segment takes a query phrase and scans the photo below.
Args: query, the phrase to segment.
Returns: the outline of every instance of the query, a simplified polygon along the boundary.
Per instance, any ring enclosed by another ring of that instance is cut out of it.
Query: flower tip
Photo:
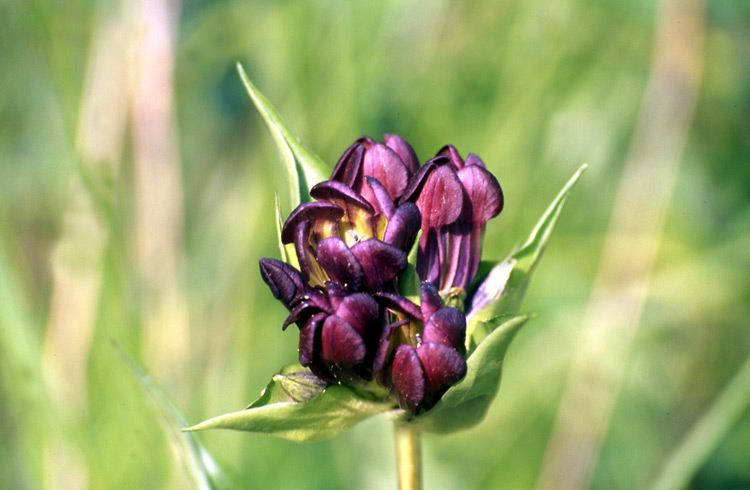
[[[288,307],[295,297],[297,297],[305,288],[304,282],[300,273],[290,265],[275,259],[263,258],[259,262],[260,270],[262,278],[268,285],[274,297],[279,300]]]

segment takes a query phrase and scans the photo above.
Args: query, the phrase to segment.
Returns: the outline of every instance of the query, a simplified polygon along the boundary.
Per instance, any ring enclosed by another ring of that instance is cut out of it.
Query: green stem
[[[421,490],[422,486],[421,455],[421,441],[419,432],[410,428],[404,424],[397,422],[394,425],[394,432],[396,447],[397,468],[398,476],[398,486],[399,490]]]

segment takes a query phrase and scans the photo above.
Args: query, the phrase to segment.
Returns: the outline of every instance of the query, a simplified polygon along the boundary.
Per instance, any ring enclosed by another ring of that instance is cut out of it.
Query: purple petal
[[[362,337],[369,336],[374,326],[379,329],[380,308],[377,302],[369,294],[363,293],[355,293],[344,298],[344,299],[335,311],[335,315],[344,320],[358,331]]]
[[[483,168],[475,165],[463,167],[457,174],[466,193],[472,205],[472,223],[479,223],[480,228],[484,226],[488,220],[498,215],[501,211],[503,207],[503,196],[501,188],[495,177],[490,172]]]
[[[335,204],[343,210],[345,215],[352,216],[364,210],[371,215],[374,212],[371,205],[360,195],[351,188],[339,182],[333,181],[326,181],[316,184],[310,191],[310,195],[314,198],[323,201],[327,201]]]
[[[463,188],[454,170],[446,164],[436,168],[427,178],[416,202],[422,216],[422,230],[429,228],[437,229],[455,221],[460,215],[463,203]]]
[[[395,201],[400,198],[407,186],[409,179],[407,168],[398,155],[390,148],[384,144],[380,143],[375,143],[369,147],[365,153],[363,165],[363,172],[365,176],[371,176],[376,178],[387,190],[392,200]],[[363,186],[362,194],[368,201],[372,201],[373,196],[367,194],[372,192],[367,188]]]
[[[365,179],[371,191],[371,193],[374,199],[371,203],[376,213],[381,213],[390,219],[395,211],[395,205],[386,188],[374,177],[366,176]]]
[[[465,166],[476,165],[482,168],[486,168],[486,167],[483,161],[482,161],[480,157],[473,153],[470,153],[467,157],[465,162]]]
[[[293,323],[298,322],[303,322],[316,313],[321,311],[320,309],[313,306],[308,301],[303,301],[292,307],[289,314],[282,325],[282,331],[286,330],[287,327]]]
[[[297,227],[302,222],[306,222],[313,223],[317,221],[329,221],[335,223],[342,217],[344,213],[342,209],[334,204],[325,202],[312,202],[308,203],[304,203],[295,208],[286,220],[281,233],[282,242],[286,244],[293,242]]]
[[[407,344],[402,344],[396,350],[394,357],[392,371],[392,377],[393,385],[397,392],[399,397],[399,401],[401,406],[415,412],[416,405],[422,402],[425,396],[425,374],[415,348]]]
[[[310,195],[315,199],[333,202],[343,209],[348,205],[356,206],[371,210],[369,203],[359,194],[350,187],[342,183],[336,181],[328,180],[316,184],[310,191]],[[346,202],[343,206],[339,202]]]
[[[446,145],[438,152],[436,156],[444,156],[450,159],[451,165],[454,169],[454,170],[458,170],[464,167],[465,163],[463,159],[460,155],[457,149],[452,145]]]
[[[421,307],[422,318],[429,319],[438,309],[442,307],[442,300],[436,287],[431,282],[422,282],[421,287],[421,302],[420,309]]]
[[[407,315],[413,319],[422,321],[422,314],[419,307],[411,301],[397,294],[382,292],[376,295],[379,302],[385,307],[400,313]]]
[[[319,339],[320,329],[328,314],[321,312],[314,315],[300,328],[299,347],[299,360],[301,365],[305,367],[309,366],[314,361],[315,346]]]
[[[410,179],[408,185],[398,203],[403,203],[408,201],[415,202],[427,177],[441,162],[447,164],[449,159],[442,157],[438,157],[426,162]]]
[[[441,265],[440,290],[455,287],[466,289],[474,275],[479,262],[479,249],[475,251],[472,247],[474,243],[479,244],[480,240],[472,241],[471,205],[468,199],[464,199],[464,209],[460,218],[442,230],[442,238],[439,243],[439,258]]]
[[[308,288],[305,293],[296,298],[297,302],[291,304],[290,313],[282,326],[283,331],[292,323],[305,321],[311,316],[321,311],[329,313],[333,312],[326,296],[321,291],[312,288]]]
[[[418,251],[416,268],[418,275],[422,281],[438,284],[440,278],[441,270],[439,235],[437,229],[423,228]]]
[[[379,373],[385,369],[392,337],[394,332],[399,328],[409,323],[409,320],[402,320],[388,325],[382,330],[373,364],[373,371]]]
[[[425,343],[433,342],[443,344],[463,352],[465,339],[466,325],[465,316],[458,310],[454,308],[445,306],[439,309],[428,318],[424,326],[422,338]]]
[[[333,171],[331,180],[340,182],[350,187],[354,188],[360,174],[365,149],[359,139],[349,147],[342,156]]]
[[[259,262],[262,279],[268,284],[274,297],[279,300],[287,307],[293,299],[304,291],[306,285],[299,271],[290,265],[275,259],[262,258]]]
[[[325,284],[325,288],[330,304],[334,311],[340,304],[343,300],[349,293],[345,287],[340,283],[335,281],[327,281]]]
[[[421,224],[421,215],[416,205],[412,203],[408,202],[398,207],[393,214],[389,218],[383,238],[383,241],[406,251],[412,248]]]
[[[318,245],[316,256],[318,262],[323,268],[331,279],[340,283],[350,290],[357,290],[361,289],[362,282],[364,275],[362,268],[354,255],[344,241],[338,237],[329,237],[322,240]]]
[[[388,244],[376,239],[368,239],[354,245],[351,250],[362,267],[366,281],[370,289],[375,292],[382,291],[385,285],[397,277],[397,276],[407,265],[407,257],[404,251],[392,245]]]
[[[410,144],[405,140],[399,136],[394,134],[385,134],[384,139],[387,146],[393,150],[399,156],[406,167],[409,175],[414,175],[417,171],[419,167],[419,161],[415,152]]]
[[[425,388],[428,393],[436,392],[453,385],[466,374],[466,363],[462,356],[454,349],[445,345],[437,343],[425,342],[416,351],[419,360],[423,369],[425,380]]]
[[[353,326],[338,316],[328,316],[323,325],[321,339],[321,350],[322,356],[326,361],[338,364],[353,365],[362,362],[366,355],[366,349],[364,341],[361,336]]]

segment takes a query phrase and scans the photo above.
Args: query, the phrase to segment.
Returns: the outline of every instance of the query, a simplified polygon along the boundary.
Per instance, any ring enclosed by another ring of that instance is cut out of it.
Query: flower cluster
[[[482,235],[487,221],[501,212],[503,201],[501,187],[475,154],[463,160],[455,148],[448,145],[421,167],[412,147],[397,135],[386,135],[384,144],[363,136],[342,155],[330,179],[315,185],[309,192],[314,201],[298,206],[287,219],[281,232],[282,243],[294,245],[300,270],[275,259],[260,259],[261,277],[290,312],[282,328],[294,323],[299,327],[299,361],[321,378],[332,383],[362,383],[375,378],[379,384],[391,390],[401,407],[413,413],[432,407],[449,387],[462,378],[466,372],[465,347],[466,322],[461,303],[446,299],[463,297],[478,270]],[[416,270],[422,282],[419,305],[402,296],[401,278],[408,264],[407,257],[420,231]]]

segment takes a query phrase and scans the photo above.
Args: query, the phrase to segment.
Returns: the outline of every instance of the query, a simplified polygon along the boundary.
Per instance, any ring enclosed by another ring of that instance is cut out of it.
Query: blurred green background
[[[356,137],[394,132],[410,140],[423,162],[447,142],[481,156],[503,185],[506,210],[486,228],[485,256],[499,260],[519,244],[560,187],[583,161],[591,166],[573,192],[522,309],[538,313],[509,348],[501,390],[486,419],[471,431],[424,438],[425,488],[649,488],[670,468],[669,484],[687,479],[690,489],[750,489],[750,381],[748,377],[750,293],[750,5],[746,0],[700,0],[417,1],[73,0],[65,2],[0,0],[0,489],[192,488],[189,459],[174,445],[175,435],[112,346],[114,342],[144,365],[192,423],[248,405],[280,366],[296,360],[296,329],[280,332],[285,312],[259,278],[257,259],[277,256],[273,216],[274,190],[281,190],[283,211],[290,211],[280,159],[234,68],[238,60],[303,141],[332,165]],[[200,434],[208,450],[243,488],[395,488],[395,465],[390,423],[380,416],[329,440],[301,445],[261,435],[226,432]]]

